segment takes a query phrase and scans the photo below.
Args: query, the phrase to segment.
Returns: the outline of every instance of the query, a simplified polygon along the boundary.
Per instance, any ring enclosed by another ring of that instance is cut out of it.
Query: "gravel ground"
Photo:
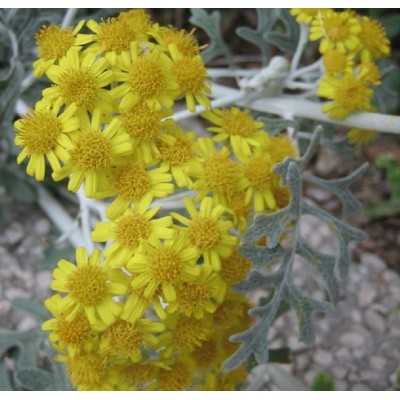
[[[395,370],[400,366],[400,312],[396,311],[400,304],[400,277],[394,272],[388,269],[381,259],[371,254],[363,254],[360,264],[352,266],[347,289],[338,305],[337,310],[333,315],[323,317],[315,321],[317,336],[316,344],[309,349],[297,341],[297,323],[294,315],[290,313],[276,321],[270,333],[271,347],[289,346],[293,351],[293,363],[288,369],[299,379],[310,384],[317,373],[323,371],[331,373],[337,379],[337,388],[343,390],[382,390],[392,388],[395,377]],[[40,270],[43,254],[51,238],[51,225],[47,218],[37,209],[14,207],[10,225],[2,229],[0,237],[0,328],[23,330],[28,330],[36,325],[35,319],[27,313],[14,309],[11,304],[12,299],[22,297],[34,298],[41,300],[47,296],[51,272]],[[334,246],[328,228],[317,224],[315,220],[305,220],[303,234],[310,238],[311,244],[323,251],[332,251]],[[296,268],[297,283],[315,298],[322,299],[323,295],[317,284],[312,270],[306,266],[298,264]],[[267,375],[263,374],[266,383],[261,388],[270,388]]]

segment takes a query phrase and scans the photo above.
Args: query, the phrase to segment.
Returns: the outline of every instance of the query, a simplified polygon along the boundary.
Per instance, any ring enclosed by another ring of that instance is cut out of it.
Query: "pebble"
[[[364,318],[365,318],[366,325],[371,329],[380,333],[383,333],[385,330],[385,319],[379,314],[376,311],[369,309],[365,312]]]
[[[386,361],[384,358],[376,356],[372,356],[370,360],[370,364],[372,368],[377,370],[381,370],[385,367],[386,363]]]
[[[372,270],[375,272],[381,272],[386,270],[386,266],[382,259],[375,255],[370,253],[363,253],[361,257],[361,263],[366,269],[370,271]]]
[[[13,222],[3,233],[0,237],[0,244],[13,245],[17,244],[24,236],[24,229],[22,225],[18,222]]]
[[[336,366],[332,368],[332,373],[336,379],[343,379],[347,375],[347,371],[344,367],[340,366]]]
[[[365,307],[372,303],[374,300],[376,296],[376,292],[374,288],[370,285],[369,284],[361,287],[360,291],[358,293],[358,302],[361,307]]]
[[[314,355],[313,358],[314,361],[324,367],[326,367],[332,364],[333,360],[333,358],[332,353],[324,350],[317,350]]]
[[[33,228],[35,232],[39,235],[48,235],[51,229],[51,225],[48,219],[40,219],[35,223]]]
[[[354,348],[362,346],[365,342],[365,341],[364,337],[360,334],[356,332],[346,332],[340,337],[340,341],[342,344],[351,348]]]

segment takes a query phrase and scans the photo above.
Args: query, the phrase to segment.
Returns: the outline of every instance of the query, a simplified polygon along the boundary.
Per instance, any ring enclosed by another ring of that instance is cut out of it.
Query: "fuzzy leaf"
[[[21,369],[17,372],[16,376],[17,380],[21,386],[25,389],[37,391],[39,390],[43,390],[49,387],[52,383],[53,379],[52,374],[42,369],[34,368],[24,368],[26,369]]]

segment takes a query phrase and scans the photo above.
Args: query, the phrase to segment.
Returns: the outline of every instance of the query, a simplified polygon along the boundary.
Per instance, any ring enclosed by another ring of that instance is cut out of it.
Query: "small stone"
[[[299,371],[304,371],[309,364],[310,363],[310,359],[308,355],[306,354],[302,354],[298,356],[297,356],[294,361],[296,366],[296,369]]]
[[[369,253],[363,253],[361,257],[361,264],[365,266],[368,270],[372,270],[375,272],[381,272],[385,270],[387,268],[383,260],[379,257],[373,254]]]
[[[49,234],[50,230],[51,230],[51,226],[50,222],[46,219],[39,219],[34,225],[34,231],[39,235],[44,235],[42,236]]]
[[[336,353],[336,357],[339,358],[337,359],[343,362],[349,361],[351,359],[351,355],[348,349],[344,348],[340,348]]]
[[[370,365],[373,369],[377,370],[381,370],[385,367],[386,363],[386,361],[384,358],[377,356],[373,356],[370,360]]]
[[[38,321],[34,318],[30,316],[27,316],[18,323],[17,330],[20,331],[27,331],[37,327],[38,323]]]
[[[354,322],[359,323],[362,321],[362,316],[360,312],[356,309],[352,309],[354,310],[351,310],[351,318]]]
[[[365,307],[372,303],[376,296],[376,292],[374,288],[370,285],[364,285],[366,286],[362,286],[357,296],[359,304],[361,307]]]
[[[385,330],[385,321],[383,317],[375,311],[368,309],[365,313],[364,317],[365,319],[366,325],[371,329],[380,333],[383,333]]]
[[[365,350],[362,348],[357,348],[353,350],[353,354],[355,358],[360,359],[364,357],[365,355]]]
[[[335,378],[338,379],[342,379],[347,375],[347,371],[344,367],[336,366],[334,368],[333,366],[332,372]]]
[[[11,307],[11,305],[9,301],[5,300],[0,300],[0,315],[3,315],[7,314]]]
[[[24,234],[24,230],[22,225],[18,222],[13,222],[5,231],[3,234],[0,238],[0,244],[13,245],[17,243],[23,238]]]
[[[324,367],[326,367],[332,364],[333,360],[333,357],[331,353],[324,350],[317,350],[313,357],[313,360],[317,363]]]
[[[365,340],[363,336],[356,332],[346,332],[340,337],[340,341],[342,344],[351,348],[361,347],[364,344]]]

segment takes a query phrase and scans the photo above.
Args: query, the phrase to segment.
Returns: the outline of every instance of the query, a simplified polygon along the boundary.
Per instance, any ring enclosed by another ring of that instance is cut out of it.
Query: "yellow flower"
[[[251,267],[251,262],[249,261],[239,253],[239,249],[240,248],[236,247],[230,256],[226,257],[221,260],[221,266],[220,275],[227,285],[231,286],[236,284],[240,282],[245,279]]]
[[[63,358],[63,359],[67,366],[68,374],[72,384],[80,390],[113,390],[113,385],[111,378],[112,367],[106,357],[95,352],[87,352]]]
[[[263,129],[263,123],[255,121],[248,111],[243,111],[235,107],[228,109],[218,109],[203,113],[202,116],[206,119],[213,123],[216,127],[207,128],[209,131],[217,134],[212,138],[217,142],[222,142],[229,138],[231,147],[237,158],[242,159],[251,155],[251,148],[256,147],[260,145],[260,137],[266,135]]]
[[[277,164],[283,161],[287,158],[298,158],[298,153],[295,142],[287,135],[276,135],[278,136],[269,137],[264,141],[263,146],[258,152],[257,154],[265,152],[269,154],[270,157],[273,164]]]
[[[168,46],[173,60],[172,71],[178,85],[179,95],[185,97],[187,109],[194,113],[196,102],[207,108],[210,108],[210,101],[209,97],[211,92],[210,86],[207,80],[207,70],[203,63],[202,59],[199,55],[193,56],[187,56],[180,54],[175,44]]]
[[[234,226],[242,233],[247,229],[248,222],[252,208],[249,204],[246,203],[245,198],[245,193],[241,192],[238,192],[228,199],[223,201],[221,204],[225,206],[228,212],[232,214]]]
[[[141,202],[125,211],[120,217],[110,221],[97,223],[92,233],[92,239],[96,242],[104,242],[111,241],[111,244],[105,249],[103,254],[106,258],[106,266],[120,267],[125,266],[139,248],[144,241],[148,241],[152,244],[155,240],[164,239],[172,239],[175,232],[172,228],[172,220],[171,216],[167,216],[157,219],[152,218],[159,212],[161,207],[149,208],[149,200]]]
[[[148,33],[151,27],[151,21],[149,15],[143,10],[132,10],[121,13],[117,18],[110,18],[99,23],[91,19],[87,23],[88,28],[95,33],[89,34],[82,34],[78,35],[77,40],[78,44],[83,45],[90,44],[87,51],[97,54],[103,54],[111,65],[115,65],[121,58],[121,56],[127,56],[129,53],[130,46],[133,41],[144,41],[148,38]]]
[[[151,361],[143,361],[139,363],[129,363],[125,365],[121,365],[117,368],[114,368],[113,371],[117,375],[118,385],[118,390],[147,390],[150,384],[154,383],[158,373],[160,367],[157,364],[157,362]]]
[[[331,118],[342,119],[354,112],[367,111],[371,110],[371,100],[373,93],[367,82],[359,77],[354,77],[353,75],[347,74],[343,79],[337,79],[330,77],[326,77],[321,80],[317,93],[318,95],[332,100],[331,102],[324,104],[323,109]]]
[[[27,170],[28,175],[34,176],[36,180],[41,181],[45,178],[45,159],[46,157],[53,171],[61,168],[60,161],[66,161],[69,157],[68,150],[72,149],[72,143],[68,135],[79,128],[79,121],[76,115],[76,105],[70,105],[60,113],[61,105],[59,101],[50,106],[43,102],[36,103],[35,110],[15,122],[16,135],[15,140],[16,145],[23,148],[17,158],[17,163],[21,164],[28,156],[29,160]]]
[[[207,371],[207,372],[219,370],[224,360],[224,356],[219,345],[218,340],[215,334],[210,338],[202,343],[199,347],[195,348],[191,355],[192,359],[194,360],[196,367],[199,371]]]
[[[194,132],[184,132],[181,128],[174,124],[171,128],[164,133],[159,139],[157,143],[159,154],[158,158],[161,162],[161,167],[166,167],[173,177],[177,186],[181,188],[192,188],[192,181],[188,174],[190,168],[194,169],[198,165],[198,161],[195,157],[195,141],[196,137]]]
[[[164,330],[164,325],[158,322],[155,322],[148,319],[140,319],[133,323],[119,319],[111,325],[101,334],[100,343],[100,352],[109,357],[113,357],[119,360],[128,359],[134,363],[136,363],[142,360],[142,348],[153,349],[158,345],[158,339],[154,334]]]
[[[121,113],[120,117],[122,128],[132,139],[135,151],[136,158],[142,160],[147,164],[154,162],[159,155],[159,150],[157,144],[157,140],[164,136],[165,132],[175,125],[172,120],[163,121],[164,118],[172,113],[150,108],[146,103],[138,103],[130,109]]]
[[[214,270],[219,270],[221,265],[220,258],[229,256],[237,242],[237,238],[228,232],[233,228],[232,222],[224,217],[225,212],[225,208],[219,204],[213,204],[212,198],[206,197],[201,201],[199,211],[191,198],[187,197],[184,200],[185,206],[191,218],[187,218],[180,214],[175,212],[171,213],[174,218],[185,226],[182,230],[188,238],[191,245],[196,248],[199,253],[203,258],[205,266],[210,267]]]
[[[378,135],[375,131],[356,128],[353,128],[347,132],[347,138],[348,142],[354,145],[366,145],[371,143],[377,139]]]
[[[61,98],[63,104],[69,105],[74,103],[82,112],[87,111],[93,112],[96,107],[106,114],[113,111],[112,99],[109,92],[105,87],[111,84],[113,79],[111,71],[107,69],[107,61],[103,58],[97,58],[95,54],[91,54],[87,53],[83,56],[77,48],[72,48],[67,52],[66,56],[61,59],[58,65],[51,66],[47,71],[47,75],[54,84],[50,87],[43,90],[44,100],[52,103]]]
[[[164,51],[169,51],[169,45],[175,45],[177,49],[182,55],[190,57],[197,56],[200,52],[200,50],[207,46],[199,46],[198,42],[194,35],[195,29],[193,29],[189,32],[183,30],[178,30],[177,28],[170,26],[167,27],[163,26],[159,26],[157,23],[153,28],[151,33]]]
[[[230,153],[228,149],[224,147],[218,151],[210,138],[200,138],[197,143],[197,147],[199,154],[199,165],[189,168],[188,172],[190,176],[195,178],[194,188],[198,193],[199,197],[201,198],[209,194],[214,194],[218,202],[231,199],[235,195],[243,190],[244,186],[243,174],[240,165],[230,158]]]
[[[291,14],[296,17],[297,22],[309,25],[317,16],[321,10],[322,9],[316,8],[292,8],[290,11]]]
[[[327,74],[335,77],[345,75],[343,74],[351,73],[353,69],[354,59],[354,54],[347,54],[340,51],[336,49],[332,49],[327,51],[323,56],[323,61],[325,68]]]
[[[241,366],[228,373],[221,372],[217,372],[210,374],[208,374],[207,379],[201,390],[220,391],[224,391],[239,390],[240,385],[244,384],[248,375],[248,372],[245,366]]]
[[[391,51],[390,46],[390,42],[388,38],[382,25],[378,21],[371,19],[366,16],[361,16],[363,17],[359,17],[359,22],[361,26],[361,32],[359,33],[361,58],[369,61],[389,56]]]
[[[56,25],[43,26],[35,36],[38,49],[39,58],[33,62],[33,72],[34,76],[39,77],[46,73],[48,69],[66,55],[69,49],[78,45],[77,40],[75,37],[84,25],[84,21],[80,21],[73,29],[66,27],[67,28],[62,28]]]
[[[137,320],[142,317],[146,310],[148,310],[152,307],[157,315],[161,319],[166,319],[166,313],[161,303],[160,289],[156,290],[156,291],[152,297],[146,296],[145,298],[144,293],[145,287],[137,289],[130,288],[127,295],[127,298],[123,306],[123,309],[120,318],[133,323]]]
[[[82,312],[77,313],[73,319],[68,320],[68,313],[65,313],[66,305],[65,307],[66,299],[57,294],[47,299],[45,302],[46,307],[55,318],[45,321],[42,325],[42,329],[45,331],[49,331],[49,339],[57,350],[61,352],[67,350],[68,354],[73,355],[82,349],[87,349],[91,347],[91,340],[96,337],[96,333],[92,329],[86,315]]]
[[[275,163],[274,163],[269,153],[261,152],[255,155],[244,162],[244,173],[246,181],[246,189],[245,200],[246,204],[253,204],[256,212],[261,212],[267,210],[275,210],[277,205],[273,194],[272,185],[274,174],[273,170]]]
[[[115,163],[122,160],[128,155],[132,153],[132,146],[129,136],[120,131],[120,124],[117,119],[113,119],[102,132],[101,113],[100,109],[95,109],[90,120],[84,120],[80,130],[72,136],[73,145],[69,151],[70,157],[61,168],[53,172],[53,179],[57,181],[69,176],[68,190],[76,192],[84,181],[85,192],[88,197],[95,197],[99,187],[100,180],[104,178],[114,164]]]
[[[330,9],[321,11],[313,21],[310,30],[310,40],[313,41],[321,39],[319,48],[321,53],[324,53],[332,49],[337,49],[342,52],[346,52],[348,50],[354,52],[359,44],[359,40],[358,35],[362,29],[356,16],[349,12],[336,12]]]
[[[189,246],[188,241],[184,235],[177,235],[174,239],[156,243],[144,243],[142,248],[130,261],[127,266],[128,270],[134,274],[131,284],[133,289],[144,288],[144,297],[151,299],[159,287],[162,291],[162,295],[166,302],[174,301],[176,298],[176,287],[182,280],[190,280],[199,275],[200,271],[196,264],[198,257],[198,253],[194,248]]]
[[[188,352],[201,345],[201,343],[208,339],[212,333],[213,329],[210,319],[205,317],[200,319],[198,319],[180,314],[172,314],[165,319],[166,331],[160,335],[160,343],[164,345],[167,349],[167,353],[178,351]]]
[[[377,85],[381,83],[381,74],[379,69],[377,65],[373,62],[367,61],[363,61],[359,66],[359,78],[372,85]]]
[[[169,368],[160,368],[159,373],[157,379],[157,384],[151,387],[152,390],[175,391],[189,389],[192,384],[193,378],[195,373],[195,369],[193,363],[185,357],[186,358],[181,357],[172,364],[167,366]]]
[[[115,80],[124,82],[112,91],[113,98],[121,99],[120,108],[124,112],[140,102],[145,102],[150,108],[160,109],[163,107],[168,109],[172,108],[177,94],[177,84],[174,76],[172,72],[172,61],[168,56],[155,47],[145,53],[141,53],[137,43],[132,43],[129,56],[123,58],[123,62],[119,63],[118,66],[122,71],[115,71]]]
[[[119,216],[131,205],[143,201],[151,201],[155,198],[165,197],[174,192],[174,186],[171,182],[173,177],[167,172],[168,168],[164,166],[150,169],[144,166],[142,162],[136,161],[132,161],[117,167],[112,171],[109,183],[110,187],[109,195],[117,195],[107,210],[107,215],[110,219],[114,219]]]
[[[121,306],[113,301],[113,296],[126,293],[126,285],[119,277],[103,267],[100,259],[101,253],[95,249],[89,258],[85,248],[80,247],[76,249],[76,258],[77,266],[65,260],[61,260],[53,272],[53,281],[50,287],[55,291],[68,294],[65,298],[64,312],[68,314],[65,318],[69,321],[72,320],[83,311],[90,322],[90,325],[96,329],[101,329],[113,323],[120,311]]]
[[[189,282],[182,282],[177,285],[176,290],[176,298],[169,303],[167,308],[167,312],[172,313],[181,313],[188,317],[192,316],[197,319],[203,319],[206,313],[213,313],[219,304],[223,301],[225,294],[226,286],[218,274],[205,266],[200,269],[200,275]]]

